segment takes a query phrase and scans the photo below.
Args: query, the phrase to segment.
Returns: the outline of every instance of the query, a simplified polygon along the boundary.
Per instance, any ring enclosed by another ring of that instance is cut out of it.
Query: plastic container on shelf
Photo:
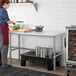
[[[36,56],[39,56],[40,58],[41,51],[41,47],[40,46],[36,46],[35,48],[36,52]]]

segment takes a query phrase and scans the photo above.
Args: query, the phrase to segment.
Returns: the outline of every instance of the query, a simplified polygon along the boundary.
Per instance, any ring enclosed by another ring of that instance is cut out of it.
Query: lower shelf
[[[26,61],[29,60],[30,62],[33,62],[33,63],[41,63],[41,64],[47,65],[47,68],[48,70],[53,70],[54,69],[53,67],[54,65],[53,65],[53,58],[47,58],[46,56],[45,58],[37,57],[34,55],[35,54],[35,52],[32,53],[32,51],[29,52],[27,53],[21,54],[21,66],[26,66]],[[61,60],[61,56],[59,56],[56,58],[56,63],[55,64],[56,64],[56,66],[60,66],[60,60]],[[34,53],[34,54],[33,53]]]

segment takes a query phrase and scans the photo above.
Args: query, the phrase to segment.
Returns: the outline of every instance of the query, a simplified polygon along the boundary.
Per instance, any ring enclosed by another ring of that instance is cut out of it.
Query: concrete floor
[[[56,71],[48,71],[46,66],[39,64],[30,63],[28,60],[26,66],[23,66],[23,67],[20,65],[20,61],[15,59],[13,59],[12,58],[11,63],[9,62],[9,58],[8,60],[8,64],[10,64],[13,66],[16,67],[24,68],[33,70],[38,71],[50,73],[59,75],[63,76],[67,76],[67,72],[64,67],[58,67],[57,66]],[[70,76],[76,76],[76,72],[75,71],[71,71],[70,74]]]

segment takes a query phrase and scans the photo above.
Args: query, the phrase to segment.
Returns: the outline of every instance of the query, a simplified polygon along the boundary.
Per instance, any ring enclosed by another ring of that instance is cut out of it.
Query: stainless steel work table
[[[20,44],[21,40],[20,42],[20,36],[23,35],[35,36],[44,37],[52,37],[53,39],[53,43],[54,41],[53,46],[54,56],[53,57],[53,61],[54,67],[53,65],[54,70],[53,68],[54,72],[56,70],[56,66],[55,61],[56,63],[56,57],[60,56],[62,54],[62,49],[63,39],[62,41],[63,37],[63,33],[57,32],[58,31],[54,32],[56,31],[48,31],[38,32],[32,31],[34,32],[24,32],[26,33],[22,32],[9,32],[10,44],[9,45],[10,51],[9,56],[10,54],[9,58],[10,56],[10,63],[11,61],[11,52],[16,49],[18,49],[19,57],[20,60],[20,49],[28,49],[33,50],[35,49],[21,47]],[[14,47],[14,49],[12,49],[11,40],[12,34],[16,34],[18,38],[18,47]],[[60,45],[61,49],[60,51],[61,51],[60,53],[56,55],[56,36],[60,36],[61,42],[60,41],[61,47]],[[50,47],[51,47],[51,46],[50,45]]]

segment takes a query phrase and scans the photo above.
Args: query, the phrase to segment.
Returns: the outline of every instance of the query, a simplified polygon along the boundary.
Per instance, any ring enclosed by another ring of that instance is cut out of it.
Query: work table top
[[[28,32],[14,32],[10,31],[9,33],[14,34],[21,34],[30,35],[43,36],[50,36],[63,35],[64,33],[65,32],[53,31],[46,31],[38,32],[34,31]]]

